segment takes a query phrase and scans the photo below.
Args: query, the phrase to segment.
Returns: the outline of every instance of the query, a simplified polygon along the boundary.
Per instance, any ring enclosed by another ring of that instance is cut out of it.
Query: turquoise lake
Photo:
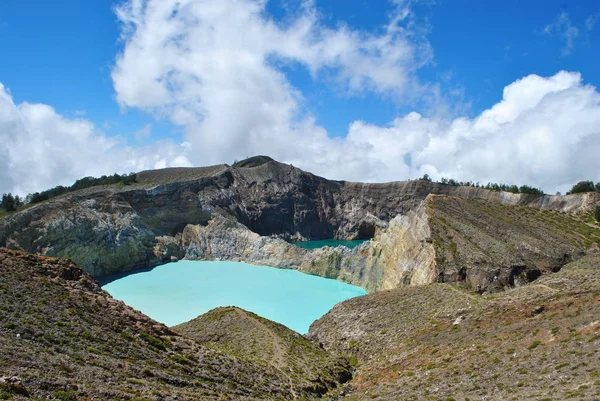
[[[304,335],[312,323],[326,313],[337,303],[350,298],[366,294],[362,288],[337,281],[290,270],[225,261],[180,261],[159,266],[151,270],[128,275],[105,284],[102,288],[118,299],[158,321],[170,326],[176,325],[190,320],[214,308],[221,306],[237,306],[284,325]]]
[[[325,246],[336,247],[342,245],[347,247],[351,249],[365,242],[364,240],[344,240],[326,239],[324,240],[318,240],[299,242],[293,242],[294,245],[302,247],[308,249],[315,249],[320,248]]]

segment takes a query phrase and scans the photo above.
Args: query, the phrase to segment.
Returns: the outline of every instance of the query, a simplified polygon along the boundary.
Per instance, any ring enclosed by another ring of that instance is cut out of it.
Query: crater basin
[[[365,290],[359,287],[333,280],[301,273],[296,271],[229,261],[184,261],[159,266],[151,270],[131,274],[106,283],[102,287],[114,297],[139,310],[152,318],[169,326],[176,325],[190,320],[214,308],[221,306],[237,306],[284,325],[302,334],[307,332],[310,324],[327,312],[337,303],[350,298],[366,294]]]

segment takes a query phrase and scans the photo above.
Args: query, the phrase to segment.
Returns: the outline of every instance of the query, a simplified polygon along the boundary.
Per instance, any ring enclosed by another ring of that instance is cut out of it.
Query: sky
[[[24,195],[59,185],[69,185],[81,177],[177,166],[200,166],[232,162],[261,153],[328,178],[352,181],[381,182],[414,179],[426,174],[438,180],[443,177],[483,183],[494,182],[541,187],[548,193],[565,192],[579,180],[600,180],[600,1],[594,0],[564,1],[468,0],[334,0],[89,0],[2,0],[0,6],[0,191]]]

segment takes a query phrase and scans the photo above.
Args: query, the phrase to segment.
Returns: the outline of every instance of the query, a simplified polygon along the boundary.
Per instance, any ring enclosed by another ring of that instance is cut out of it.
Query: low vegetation
[[[473,294],[460,287],[444,284],[434,284],[375,293],[343,302],[312,326],[310,333],[328,348],[354,356],[358,367],[354,378],[343,391],[345,400],[498,400],[598,400],[600,392],[600,253],[592,252],[587,256],[564,267],[560,272],[543,276],[533,283],[504,292],[486,295]]]
[[[268,369],[275,369],[288,376],[292,387],[296,389],[310,389],[318,393],[324,393],[336,387],[337,383],[351,379],[351,368],[349,360],[335,356],[325,351],[316,343],[280,324],[261,317],[251,312],[235,307],[219,307],[186,323],[173,327],[176,332],[211,348],[266,367]]]
[[[480,184],[479,182],[465,181],[460,181],[450,178],[450,179],[442,177],[439,183],[452,186],[468,186],[476,188],[481,188],[494,191],[502,191],[514,193],[522,193],[538,195],[542,195],[545,193],[541,189],[526,185],[519,186],[515,185],[501,184],[494,183]],[[431,182],[433,181],[428,174],[426,174],[418,180]]]
[[[305,367],[310,374],[302,378],[303,370],[295,372],[258,360],[256,355],[229,350],[224,340],[219,349],[179,334],[109,296],[94,279],[69,261],[33,255],[0,248],[0,399],[20,400],[25,393],[32,399],[77,400],[236,400],[240,401],[314,399],[338,383],[320,379],[334,377],[335,369],[341,367],[338,373],[344,371],[344,365],[339,364],[317,345],[283,327],[279,328],[272,322],[265,323],[273,332],[273,340],[285,348],[289,338],[297,337],[299,350],[314,352],[314,356],[306,354],[298,355],[300,366],[287,359],[288,366]],[[218,327],[225,333],[239,327],[235,321],[218,323],[224,316],[217,316],[211,327]],[[318,368],[311,360],[324,362]],[[254,339],[268,342],[270,337]]]
[[[515,193],[520,193],[538,195],[543,195],[544,193],[542,189],[537,188],[527,185],[518,186],[513,184],[492,183],[482,184],[478,182],[466,181],[460,181],[450,178],[450,179],[442,177],[439,183],[446,185],[457,186],[467,186],[495,191],[501,191]],[[594,184],[594,181],[580,181],[569,190],[566,195],[571,194],[591,192],[600,192],[600,182]],[[432,182],[431,178],[427,173],[418,180]]]
[[[25,199],[26,203],[38,203],[67,193],[91,187],[97,186],[117,184],[130,185],[136,182],[136,174],[133,173],[120,175],[115,173],[114,175],[108,176],[104,175],[98,178],[92,177],[86,177],[78,180],[72,185],[68,187],[60,186],[55,187],[48,190],[27,195]]]
[[[25,206],[48,200],[67,193],[87,188],[98,186],[119,184],[126,185],[130,185],[136,182],[136,174],[133,173],[120,175],[116,174],[109,176],[104,175],[98,178],[92,177],[85,177],[76,181],[73,185],[67,187],[63,186],[58,186],[41,192],[37,192],[29,194],[23,199],[17,195],[13,196],[11,193],[3,194],[0,208],[7,212],[11,212],[16,211]]]
[[[23,201],[18,195],[14,196],[9,192],[8,194],[3,194],[1,199],[0,206],[3,210],[7,212],[11,212],[16,210],[23,205]]]
[[[595,184],[591,181],[580,181],[572,187],[572,188],[567,194],[583,193],[588,192],[600,192],[600,182],[599,182]]]

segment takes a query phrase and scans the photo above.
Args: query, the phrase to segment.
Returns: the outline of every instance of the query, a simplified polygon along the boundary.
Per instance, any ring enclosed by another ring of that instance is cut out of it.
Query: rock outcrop
[[[38,204],[0,220],[0,246],[46,255],[70,258],[96,277],[152,266],[176,259],[228,259],[295,269],[360,285],[370,291],[438,281],[464,282],[479,291],[503,288],[535,277],[536,271],[555,270],[577,256],[598,238],[597,227],[590,225],[575,237],[567,235],[563,242],[549,219],[529,219],[534,236],[518,220],[499,226],[496,221],[506,221],[504,213],[550,210],[565,218],[569,225],[577,226],[588,217],[593,206],[599,202],[599,193],[562,196],[539,196],[491,191],[479,188],[452,186],[423,181],[366,184],[327,180],[266,157],[256,157],[231,166],[223,165],[201,168],[179,168],[140,172],[134,185],[89,188]],[[372,239],[358,249],[326,248],[310,252],[291,245],[286,239]],[[457,223],[447,227],[437,216],[436,210],[446,203],[430,200],[433,195],[442,195],[438,199],[459,199],[466,203],[445,213],[444,219],[456,219]],[[478,213],[478,220],[471,219],[466,210]],[[548,230],[552,233],[547,241],[542,233]],[[497,230],[507,230],[514,235],[508,236]],[[450,239],[455,234],[460,241]],[[507,240],[512,246],[502,246]]]
[[[438,270],[444,268],[436,264],[434,247],[430,242],[430,231],[425,204],[421,203],[418,207],[410,211],[405,215],[398,215],[390,221],[386,228],[378,230],[373,239],[356,248],[349,250],[343,247],[329,248],[316,251],[309,260],[300,266],[301,271],[338,279],[361,286],[370,291],[374,291],[412,285],[419,285],[438,281]]]
[[[386,228],[378,230],[374,238],[358,248],[351,250],[341,248],[320,250],[309,257],[308,262],[301,263],[300,270],[349,282],[373,291],[437,282],[460,283],[472,290],[480,292],[497,291],[531,282],[544,273],[556,272],[564,265],[582,256],[587,249],[600,242],[600,226],[590,221],[590,214],[577,215],[552,210],[430,194],[418,207],[391,220]]]

